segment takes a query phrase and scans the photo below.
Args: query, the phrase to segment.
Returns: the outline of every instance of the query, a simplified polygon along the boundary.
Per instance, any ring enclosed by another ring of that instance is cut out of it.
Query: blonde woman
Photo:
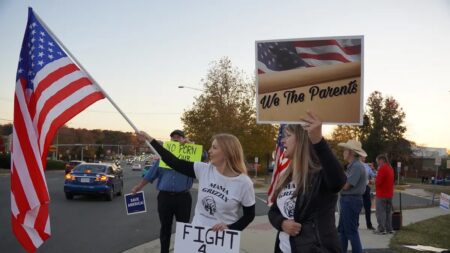
[[[165,149],[154,139],[146,133],[141,131],[138,135],[141,139],[147,139],[150,143],[160,155],[162,160],[173,169],[190,177],[198,179],[199,183],[197,202],[192,224],[211,227],[215,231],[220,231],[225,229],[242,230],[255,218],[255,196],[252,181],[247,175],[242,147],[238,139],[234,136],[230,134],[219,134],[214,136],[211,147],[208,152],[209,153],[210,163],[184,161],[179,159]],[[239,209],[243,207],[243,216],[239,217]]]
[[[306,125],[287,125],[282,142],[285,148],[285,157],[291,160],[289,167],[282,173],[275,191],[273,202],[268,214],[270,222],[279,232],[276,239],[275,252],[342,252],[335,223],[335,209],[338,193],[347,181],[343,169],[330,149],[327,143],[322,136],[322,124],[316,115],[308,112],[308,116],[302,119]]]

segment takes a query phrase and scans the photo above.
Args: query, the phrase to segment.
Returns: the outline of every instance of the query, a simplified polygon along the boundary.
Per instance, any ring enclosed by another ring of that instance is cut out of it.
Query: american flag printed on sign
[[[51,235],[49,213],[49,204],[50,200],[44,173],[48,149],[57,129],[90,105],[99,100],[105,98],[103,94],[66,54],[36,17],[31,8],[29,8],[27,24],[21,50],[16,79],[16,84],[14,100],[14,115],[11,160],[11,212],[13,232],[20,243],[29,252],[34,252]]]
[[[281,71],[299,68],[313,67],[317,66],[351,62],[361,61],[361,39],[326,39],[322,40],[285,41],[275,42],[257,42],[257,62],[258,74],[262,74],[270,72]]]
[[[275,155],[275,165],[273,171],[272,179],[270,185],[268,189],[268,198],[267,202],[269,206],[272,204],[272,200],[275,188],[277,184],[280,175],[289,165],[290,161],[286,158],[284,156],[285,152],[284,151],[284,147],[281,141],[283,137],[283,134],[285,126],[284,124],[281,124],[279,128],[279,129],[276,146]]]

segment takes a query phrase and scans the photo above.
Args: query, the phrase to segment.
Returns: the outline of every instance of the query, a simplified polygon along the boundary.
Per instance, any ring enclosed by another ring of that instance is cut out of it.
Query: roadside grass
[[[397,231],[391,240],[389,246],[394,252],[403,253],[417,253],[418,251],[404,247],[402,245],[423,245],[430,246],[447,249],[450,249],[449,231],[450,225],[450,214],[440,216],[430,219],[412,224],[401,228],[401,230]]]

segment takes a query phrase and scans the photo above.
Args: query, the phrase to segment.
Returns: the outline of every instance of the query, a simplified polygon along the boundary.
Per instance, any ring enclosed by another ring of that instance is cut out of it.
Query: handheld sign
[[[240,250],[240,231],[231,230],[215,231],[208,227],[199,226],[192,224],[177,222],[175,240],[174,253],[194,252],[205,253],[238,253]]]
[[[163,147],[180,159],[193,162],[201,161],[202,154],[203,150],[202,146],[197,144],[188,144],[190,143],[183,144],[173,141],[167,141],[169,142],[164,142]],[[170,169],[170,167],[165,163],[161,160],[160,163],[160,167]]]
[[[127,215],[135,214],[140,213],[146,212],[146,208],[145,201],[144,193],[145,192],[141,191],[134,194],[132,194],[132,193],[124,195],[126,209],[127,211]]]
[[[299,119],[306,116],[306,110],[311,110],[318,115],[324,123],[333,124],[362,124],[363,106],[363,36],[347,36],[343,37],[313,38],[256,41],[257,105],[257,123],[302,123]]]

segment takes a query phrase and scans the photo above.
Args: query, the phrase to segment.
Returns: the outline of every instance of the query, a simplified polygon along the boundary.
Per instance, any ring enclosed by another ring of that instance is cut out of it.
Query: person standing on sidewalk
[[[332,152],[322,135],[322,122],[314,115],[308,112],[308,117],[304,119],[305,125],[286,125],[282,142],[285,148],[285,157],[291,160],[290,164],[281,175],[273,196],[273,203],[268,214],[269,220],[274,228],[278,230],[275,247],[275,252],[341,252],[341,249],[335,224],[335,210],[337,199],[337,194],[345,184],[346,178],[343,169]]]
[[[346,171],[347,180],[340,194],[340,213],[338,229],[340,239],[343,252],[347,252],[349,239],[350,241],[353,253],[362,253],[362,246],[358,230],[359,222],[359,217],[363,203],[362,196],[366,189],[367,182],[366,171],[363,164],[360,160],[360,156],[367,156],[366,152],[363,150],[360,142],[355,140],[350,140],[345,143],[339,143],[338,146],[344,147],[343,157],[349,164]]]
[[[189,223],[191,211],[192,198],[189,190],[191,189],[193,183],[193,179],[185,175],[174,170],[159,167],[159,160],[155,160],[152,166],[138,185],[134,186],[131,192],[135,193],[141,191],[146,184],[155,182],[154,180],[158,179],[157,188],[159,192],[157,197],[158,205],[158,212],[161,226],[160,233],[161,253],[168,253],[169,251],[172,231],[173,217],[179,222]],[[189,141],[185,138],[184,132],[180,130],[175,130],[170,135],[172,141],[177,141],[181,143],[185,143]]]
[[[183,174],[192,178],[197,178],[199,183],[197,202],[193,219],[192,224],[208,227],[211,227],[213,231],[222,231],[225,229],[238,230],[242,230],[248,226],[253,220],[255,216],[255,195],[252,181],[247,174],[242,147],[238,139],[234,135],[228,134],[218,134],[213,136],[211,147],[209,150],[209,163],[199,162],[192,162],[179,159],[163,147],[153,138],[146,133],[142,131],[137,133],[140,140],[148,140],[159,154],[164,162],[173,169]],[[242,207],[243,215],[241,216],[239,211]]]
[[[376,189],[376,215],[378,224],[378,228],[374,233],[380,234],[393,233],[392,224],[392,200],[394,192],[394,169],[390,166],[386,155],[377,155],[376,161],[379,167],[375,183]]]
[[[365,212],[366,225],[369,230],[375,230],[375,229],[372,224],[371,219],[371,204],[372,206],[371,189],[370,184],[374,184],[374,180],[376,175],[373,171],[369,164],[365,163],[365,158],[367,157],[361,156],[361,161],[363,164],[366,170],[366,179],[367,177],[366,183],[367,181],[366,189],[362,197],[363,197],[363,205]]]

